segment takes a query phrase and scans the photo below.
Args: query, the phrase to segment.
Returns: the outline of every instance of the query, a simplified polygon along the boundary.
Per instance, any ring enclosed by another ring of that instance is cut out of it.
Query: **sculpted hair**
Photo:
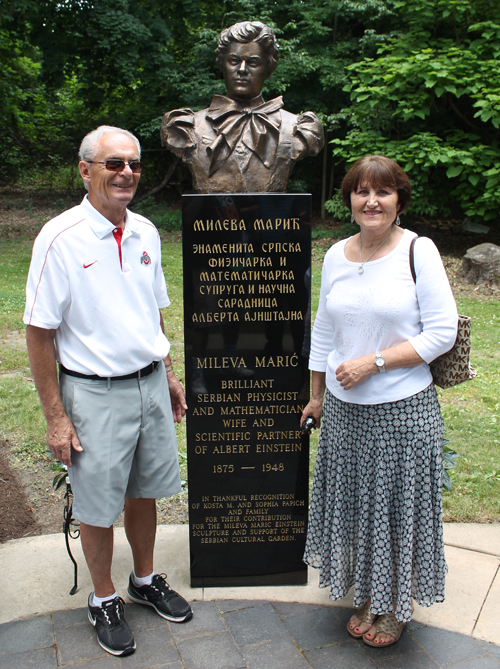
[[[220,35],[216,51],[216,62],[220,70],[223,70],[225,60],[229,49],[232,42],[249,43],[254,41],[260,44],[266,53],[269,73],[274,72],[278,64],[279,56],[279,46],[274,32],[271,28],[259,21],[246,21],[237,23],[223,31]]]
[[[112,126],[102,125],[87,134],[82,140],[79,151],[79,156],[80,160],[92,160],[98,155],[98,143],[102,136],[109,133],[119,133],[127,136],[134,141],[137,147],[140,158],[141,150],[139,140],[130,132],[124,129]]]
[[[411,196],[411,184],[408,176],[396,162],[386,156],[375,154],[366,156],[356,161],[344,177],[341,187],[342,198],[345,205],[351,210],[351,193],[362,185],[369,185],[375,188],[391,187],[398,191],[399,215],[407,210],[410,204]]]

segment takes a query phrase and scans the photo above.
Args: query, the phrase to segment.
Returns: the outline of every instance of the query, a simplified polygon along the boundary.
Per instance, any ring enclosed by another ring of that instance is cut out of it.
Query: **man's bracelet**
[[[166,373],[168,374],[168,373],[173,371],[173,367],[170,363],[170,365],[166,366],[168,365],[165,366]]]

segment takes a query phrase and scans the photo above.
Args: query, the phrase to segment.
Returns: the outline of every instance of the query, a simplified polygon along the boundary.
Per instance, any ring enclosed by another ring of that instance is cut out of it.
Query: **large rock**
[[[468,250],[464,256],[461,270],[461,274],[468,283],[477,284],[487,284],[491,285],[498,282],[500,274],[500,247],[491,243],[483,243]]]

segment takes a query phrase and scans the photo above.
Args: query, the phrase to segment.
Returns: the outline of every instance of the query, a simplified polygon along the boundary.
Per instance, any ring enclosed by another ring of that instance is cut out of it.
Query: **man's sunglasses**
[[[139,160],[128,162],[122,160],[116,159],[110,159],[106,161],[95,161],[87,160],[84,162],[93,163],[97,163],[105,165],[107,171],[120,172],[125,168],[125,165],[128,165],[133,173],[140,173],[142,170],[142,164]]]

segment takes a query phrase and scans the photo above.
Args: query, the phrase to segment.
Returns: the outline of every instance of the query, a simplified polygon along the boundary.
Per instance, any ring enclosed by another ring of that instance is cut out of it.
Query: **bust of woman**
[[[278,66],[279,48],[274,31],[263,23],[255,21],[238,23],[220,33],[217,49],[217,63],[225,79],[227,96],[216,95],[208,108],[195,112],[189,109],[176,109],[165,114],[161,129],[162,143],[189,166],[197,193],[240,192],[285,192],[292,167],[298,160],[318,154],[324,143],[321,121],[310,111],[298,116],[283,109],[283,101],[281,96],[267,102],[262,97],[263,84]]]

